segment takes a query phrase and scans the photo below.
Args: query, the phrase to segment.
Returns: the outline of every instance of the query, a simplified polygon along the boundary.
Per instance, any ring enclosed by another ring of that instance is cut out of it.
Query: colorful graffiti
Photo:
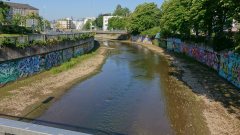
[[[237,54],[230,52],[222,54],[221,55],[220,62],[219,75],[225,78],[236,86],[240,88],[240,56]]]
[[[152,44],[152,40],[146,36],[142,36],[139,35],[135,36],[131,36],[131,40],[134,42],[141,42],[147,44]]]
[[[237,54],[231,52],[220,54],[214,51],[210,48],[200,45],[191,44],[187,44],[173,38],[169,38],[168,40],[167,38],[167,50],[185,54],[208,66],[212,68],[218,72],[220,76],[221,76],[226,79],[233,84],[239,88],[240,88],[240,56]]]
[[[94,42],[91,42],[91,43],[74,47],[69,48],[64,50],[57,51],[39,55],[28,57],[10,61],[8,61],[0,63],[0,85],[2,85],[9,82],[14,81],[20,78],[29,76],[51,68],[59,65],[66,61],[70,60],[72,57],[81,55],[90,50],[94,47]]]
[[[19,76],[19,72],[17,67],[18,67],[16,62],[14,61],[12,62],[8,62],[0,64],[0,80],[1,84],[2,84],[12,81],[16,80]]]
[[[62,51],[58,51],[56,52],[52,52],[48,54],[45,55],[45,59],[41,59],[41,61],[45,61],[45,69],[49,69],[55,66],[57,66],[61,64],[62,62]]]
[[[19,74],[20,72],[20,77],[26,77],[35,73],[39,72],[40,70],[40,56],[34,56],[32,57],[24,58],[21,60],[19,60],[18,64]]]

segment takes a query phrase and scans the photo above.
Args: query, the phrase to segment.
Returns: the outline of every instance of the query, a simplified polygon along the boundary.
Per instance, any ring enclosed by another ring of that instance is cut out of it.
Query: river
[[[196,109],[199,104],[196,102],[189,104],[188,97],[193,98],[190,92],[183,93],[183,88],[170,81],[169,65],[165,58],[152,52],[147,49],[140,46],[117,42],[104,41],[103,45],[112,48],[111,53],[98,73],[73,86],[67,93],[49,107],[34,123],[46,125],[95,134],[103,135],[107,134],[126,135],[156,135],[189,134],[203,134],[207,133],[200,110]]]

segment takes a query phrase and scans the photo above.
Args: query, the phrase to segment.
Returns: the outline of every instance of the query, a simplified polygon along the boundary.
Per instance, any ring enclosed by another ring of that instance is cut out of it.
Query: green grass
[[[28,84],[32,84],[30,83],[35,82],[42,79],[43,78],[49,77],[49,75],[53,74],[57,74],[67,70],[81,63],[82,61],[87,59],[97,54],[96,52],[92,52],[94,53],[85,54],[81,56],[75,57],[77,58],[72,58],[70,61],[66,62],[61,65],[57,67],[52,68],[51,70],[42,72],[35,75],[20,79],[14,82],[12,82],[7,85],[3,87],[0,87],[0,93],[1,91],[0,98],[13,95],[12,94],[8,92],[15,89],[16,89],[20,87],[25,86]]]
[[[155,39],[152,41],[153,45],[158,46],[159,46],[159,43],[157,39]]]
[[[21,36],[25,36],[27,35],[15,34],[0,34],[0,37],[14,37]]]
[[[97,54],[95,53],[97,52],[92,52],[94,53],[85,54],[81,56],[75,57],[77,58],[72,58],[70,61],[66,62],[61,65],[57,67],[55,67],[50,70],[52,72],[50,73],[56,74],[60,73],[69,69],[75,66],[84,60],[89,58]]]

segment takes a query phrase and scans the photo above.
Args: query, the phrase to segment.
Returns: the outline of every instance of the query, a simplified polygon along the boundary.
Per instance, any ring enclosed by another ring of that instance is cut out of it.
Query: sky
[[[134,10],[136,6],[142,3],[147,2],[155,2],[160,7],[163,1],[164,0],[10,0],[10,2],[21,3],[23,3],[31,5],[39,9],[40,15],[49,20],[54,20],[62,18],[71,17],[75,19],[77,19],[87,17],[95,17],[102,13],[112,13],[118,4],[122,5],[122,7],[127,7],[132,11]]]

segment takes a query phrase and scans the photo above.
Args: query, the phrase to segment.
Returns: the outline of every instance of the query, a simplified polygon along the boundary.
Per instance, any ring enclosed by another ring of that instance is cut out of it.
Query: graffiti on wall
[[[178,42],[176,39],[170,38],[167,41],[167,49],[170,51],[172,51],[185,54],[210,67],[217,71],[219,74],[221,76],[226,79],[233,84],[239,88],[240,88],[240,56],[237,54],[231,52],[220,54],[206,47],[199,45],[197,45],[187,44],[183,42]]]
[[[40,56],[34,56],[32,57],[24,58],[18,61],[18,67],[17,67],[19,71],[20,75],[20,77],[26,77],[35,73],[39,72],[40,70]]]
[[[220,65],[219,71],[219,75],[226,79],[232,83],[236,86],[240,88],[240,56],[237,54],[231,53],[233,52],[229,52],[227,53],[221,54]]]
[[[45,62],[45,69],[49,69],[55,66],[57,66],[61,64],[62,62],[62,52],[60,51],[56,51],[58,52],[52,52],[45,55],[45,59],[41,58],[43,59],[40,60]]]
[[[74,57],[80,56],[80,55],[84,54],[84,50],[82,46],[78,46],[74,47]]]
[[[147,44],[152,44],[152,40],[146,36],[142,36],[139,35],[135,36],[131,36],[131,40],[134,42],[139,42]]]
[[[10,62],[8,62],[0,64],[0,84],[4,84],[5,83],[16,80],[19,76],[19,72],[17,67],[18,67],[16,62],[14,61]]]
[[[61,56],[63,56],[63,60],[64,62],[70,60],[73,56],[73,48],[69,48],[67,49],[66,49],[62,51],[63,55]]]
[[[19,59],[0,63],[0,85],[7,83],[11,81],[14,81],[20,78],[29,76],[42,71],[47,70],[55,66],[57,66],[61,64],[66,61],[70,60],[73,56],[76,56],[81,55],[90,50],[94,47],[94,42],[90,42],[90,43],[82,45],[81,45],[63,50],[48,53]]]

